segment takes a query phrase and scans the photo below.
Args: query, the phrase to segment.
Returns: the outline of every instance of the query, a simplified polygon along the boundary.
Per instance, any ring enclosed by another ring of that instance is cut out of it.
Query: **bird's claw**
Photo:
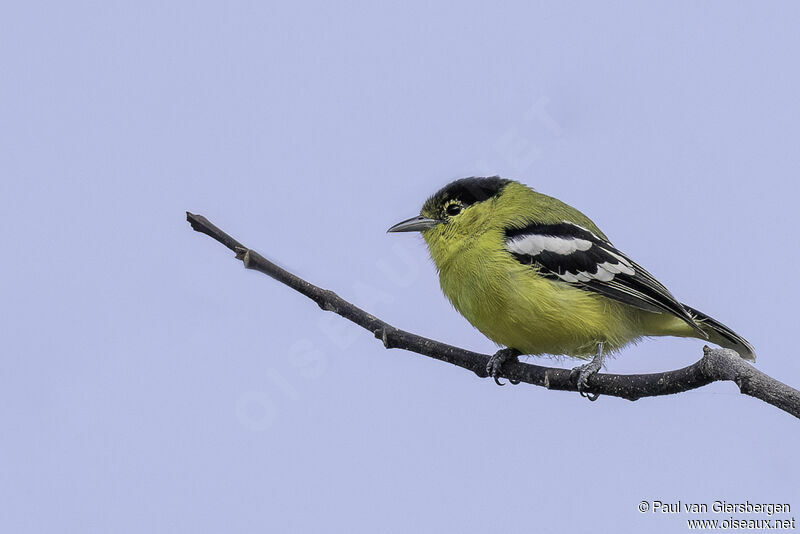
[[[495,382],[498,386],[503,386],[506,384],[501,382],[499,377],[495,376],[493,376],[493,378]],[[513,385],[518,385],[521,381],[508,378],[507,381]]]
[[[596,349],[596,353],[590,362],[573,368],[570,372],[570,380],[574,380],[577,373],[577,389],[581,396],[586,398],[592,401],[596,401],[600,394],[587,391],[590,387],[588,383],[588,379],[597,373],[602,367],[604,356],[604,342],[598,342]]]
[[[601,363],[593,360],[586,364],[580,365],[574,368],[570,372],[570,380],[576,380],[578,392],[582,396],[592,401],[596,401],[600,394],[585,391],[590,388],[588,381],[589,378],[597,373],[601,368]]]
[[[500,381],[500,375],[504,363],[510,359],[516,359],[521,353],[515,349],[507,348],[498,351],[492,356],[487,364],[486,370],[488,375],[493,378],[496,384],[500,386],[506,385]],[[519,384],[519,380],[508,379],[509,382],[514,385]]]

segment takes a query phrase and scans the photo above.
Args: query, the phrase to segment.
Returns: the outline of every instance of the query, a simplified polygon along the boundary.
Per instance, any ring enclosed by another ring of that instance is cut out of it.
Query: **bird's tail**
[[[708,340],[724,348],[728,348],[734,350],[744,359],[752,361],[756,359],[754,349],[749,342],[721,323],[701,312],[687,305],[683,304],[681,305],[691,314],[695,321],[708,336]]]

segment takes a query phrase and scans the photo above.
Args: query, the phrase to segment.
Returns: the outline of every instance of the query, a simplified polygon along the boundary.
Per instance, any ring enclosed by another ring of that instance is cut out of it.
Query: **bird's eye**
[[[462,209],[460,205],[456,204],[450,204],[446,209],[446,213],[451,216],[454,216],[459,214],[461,210]]]

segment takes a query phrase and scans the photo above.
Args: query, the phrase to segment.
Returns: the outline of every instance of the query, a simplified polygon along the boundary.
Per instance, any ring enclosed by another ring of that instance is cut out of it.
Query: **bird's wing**
[[[582,226],[565,221],[557,224],[530,224],[521,228],[508,228],[505,232],[505,248],[520,263],[538,267],[541,276],[561,281],[582,289],[595,292],[624,303],[650,312],[668,312],[680,318],[706,337],[691,315],[662,284],[643,268],[614,247],[610,242]]]

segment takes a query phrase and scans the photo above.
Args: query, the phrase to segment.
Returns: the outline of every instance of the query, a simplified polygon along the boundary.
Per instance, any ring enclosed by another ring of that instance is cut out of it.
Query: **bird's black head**
[[[422,215],[431,219],[444,220],[457,215],[463,210],[474,204],[498,196],[511,181],[495,176],[493,177],[475,177],[463,178],[452,182],[441,189],[426,201],[421,211]]]

